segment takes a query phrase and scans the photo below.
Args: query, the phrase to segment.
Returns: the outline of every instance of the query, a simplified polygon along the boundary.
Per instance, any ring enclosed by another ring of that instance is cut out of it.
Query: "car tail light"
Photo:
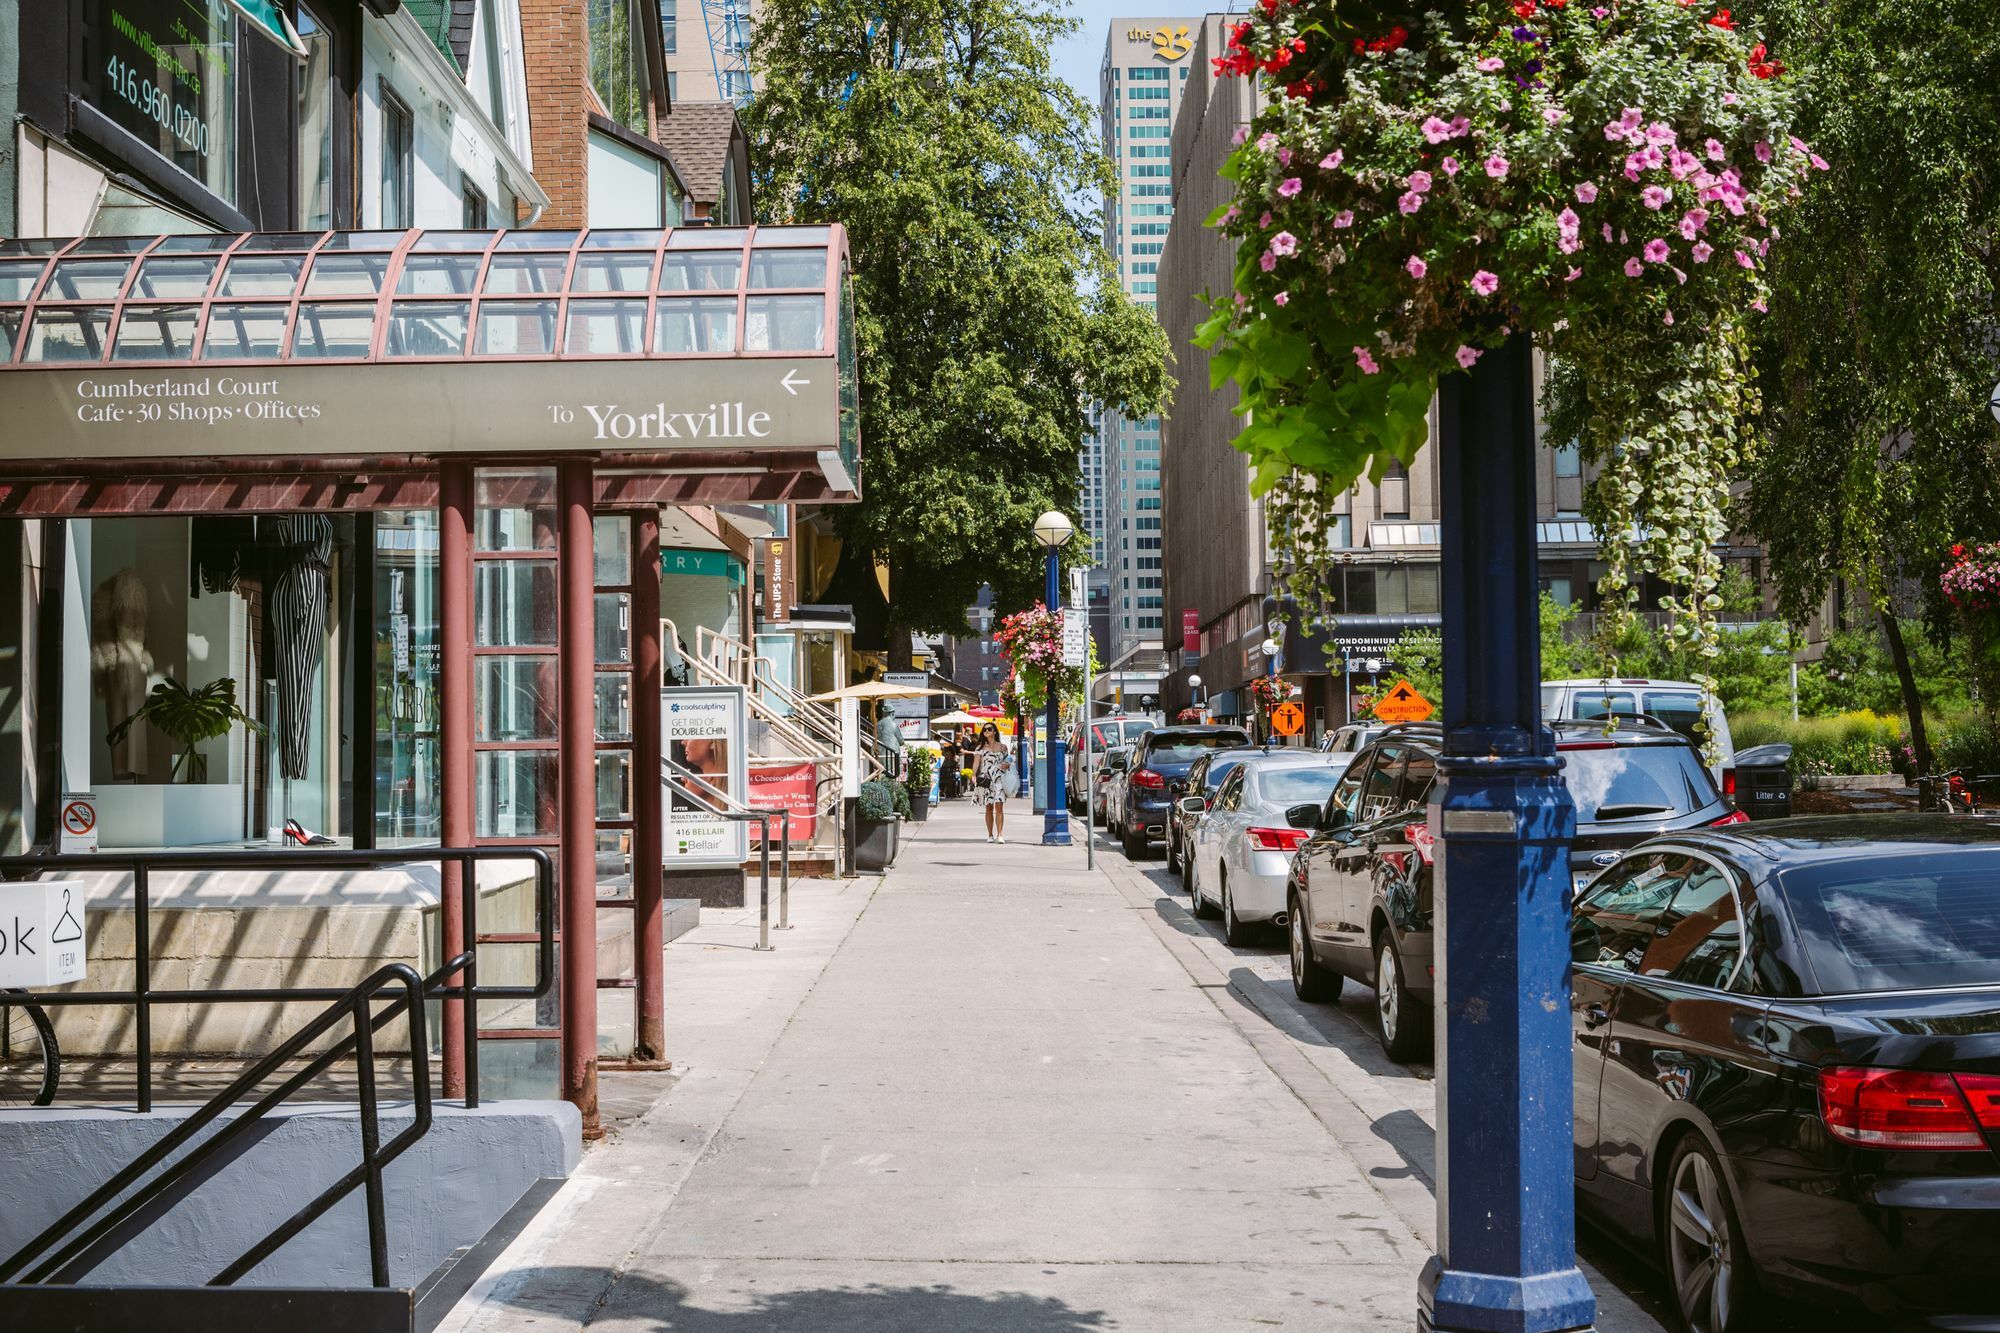
[[[1750,822],[1748,815],[1740,810],[1731,810],[1726,814],[1710,822],[1711,827],[1731,825]]]
[[[1293,828],[1268,828],[1252,827],[1247,833],[1259,850],[1293,851],[1302,846],[1308,835],[1305,830]]]
[[[2000,1078],[1975,1075],[1959,1076],[1972,1086],[1966,1089],[1950,1073],[1940,1072],[1836,1067],[1819,1070],[1821,1117],[1834,1138],[1863,1147],[1915,1151],[1976,1151],[1988,1148],[1982,1126],[2000,1128]],[[1976,1117],[1973,1106],[1983,1109]]]
[[[1556,748],[1560,751],[1585,750],[1608,750],[1617,748],[1615,742],[1609,741],[1570,741],[1559,743]]]
[[[1148,769],[1139,769],[1132,773],[1129,780],[1130,785],[1137,787],[1149,789],[1159,789],[1164,787],[1166,781],[1161,774]]]
[[[1724,796],[1733,798],[1737,791],[1737,771],[1731,768],[1723,770],[1722,779],[1722,792]]]

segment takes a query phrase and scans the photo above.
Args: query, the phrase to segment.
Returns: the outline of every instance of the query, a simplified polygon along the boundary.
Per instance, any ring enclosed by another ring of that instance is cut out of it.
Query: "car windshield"
[[[1323,805],[1344,770],[1336,765],[1313,765],[1262,770],[1255,773],[1259,796],[1268,804],[1285,807],[1308,802]]]
[[[1705,742],[1705,715],[1700,694],[1696,692],[1682,691],[1665,692],[1649,691],[1644,696],[1644,710],[1699,745]]]
[[[1621,820],[1665,818],[1701,809],[1716,800],[1713,780],[1691,748],[1676,744],[1564,749],[1560,751],[1565,777],[1576,806],[1579,823],[1607,823]]]
[[[1811,864],[1780,872],[1778,881],[1798,924],[1803,946],[1821,993],[1868,992],[2000,984],[2000,849],[1979,848],[1881,857],[1858,861]]]
[[[1250,744],[1248,734],[1238,731],[1207,733],[1155,732],[1147,747],[1148,762],[1184,763],[1193,761],[1208,750],[1244,746]]]
[[[1128,719],[1121,724],[1122,730],[1122,739],[1129,742],[1137,739],[1155,728],[1155,724],[1149,720],[1143,719]]]

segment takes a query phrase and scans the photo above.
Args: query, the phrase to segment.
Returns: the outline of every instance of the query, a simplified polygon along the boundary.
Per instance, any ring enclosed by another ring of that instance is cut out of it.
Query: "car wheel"
[[[1338,1000],[1344,980],[1340,975],[1322,966],[1313,957],[1300,900],[1295,895],[1290,898],[1288,931],[1290,946],[1291,977],[1295,995],[1301,1000],[1311,1002],[1333,1002]]]
[[[1677,1146],[1668,1171],[1669,1188],[1660,1204],[1666,1215],[1659,1229],[1678,1327],[1688,1333],[1738,1333],[1754,1326],[1754,1283],[1740,1227],[1719,1161],[1697,1133],[1689,1133]]]
[[[1169,824],[1165,847],[1166,867],[1169,873],[1177,873],[1180,869],[1180,864],[1177,847],[1177,842],[1173,833],[1173,826]]]
[[[1413,1000],[1404,981],[1403,970],[1392,939],[1386,931],[1377,938],[1376,1013],[1379,1040],[1388,1056],[1399,1063],[1409,1062],[1423,1053],[1428,1035],[1429,1017]]]
[[[1187,885],[1190,898],[1190,910],[1197,919],[1206,919],[1214,914],[1203,897],[1198,878],[1198,864],[1190,859],[1188,866]]]
[[[1221,884],[1222,912],[1225,942],[1232,947],[1245,947],[1252,943],[1253,925],[1238,918],[1234,910],[1233,899],[1226,871],[1219,873]]]
[[[1135,861],[1143,859],[1148,851],[1147,840],[1142,830],[1136,835],[1128,828],[1121,831],[1121,845],[1126,856]]]

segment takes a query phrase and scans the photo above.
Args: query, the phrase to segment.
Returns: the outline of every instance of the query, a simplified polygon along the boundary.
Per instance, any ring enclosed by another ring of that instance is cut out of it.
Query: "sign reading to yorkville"
[[[523,450],[630,448],[830,449],[838,445],[839,412],[835,368],[829,360],[757,358],[734,360],[599,360],[556,362],[373,363],[216,370],[101,368],[89,371],[16,371],[0,374],[0,408],[11,428],[0,435],[0,456],[135,458],[403,451],[426,454]]]

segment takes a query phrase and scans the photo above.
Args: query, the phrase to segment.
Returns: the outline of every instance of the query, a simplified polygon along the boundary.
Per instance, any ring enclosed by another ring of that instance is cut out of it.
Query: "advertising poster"
[[[928,739],[930,733],[928,720],[931,712],[931,696],[919,696],[906,698],[891,698],[884,701],[892,715],[896,717],[901,734],[907,740]],[[885,683],[921,690],[929,687],[928,672],[890,672],[883,677]]]
[[[745,823],[718,817],[714,812],[727,806],[721,798],[702,795],[695,780],[680,775],[689,771],[739,804],[747,804],[746,702],[741,687],[669,687],[662,690],[663,751],[673,766],[663,776],[666,815],[665,854],[668,864],[692,867],[739,865],[749,853]],[[678,781],[665,781],[669,773]]]
[[[761,763],[750,767],[748,803],[754,810],[791,811],[791,841],[796,844],[809,843],[815,835],[816,815],[816,765],[810,761],[797,762]],[[772,824],[772,840],[775,845],[783,838],[780,824]],[[750,837],[761,837],[761,828],[749,825]]]

